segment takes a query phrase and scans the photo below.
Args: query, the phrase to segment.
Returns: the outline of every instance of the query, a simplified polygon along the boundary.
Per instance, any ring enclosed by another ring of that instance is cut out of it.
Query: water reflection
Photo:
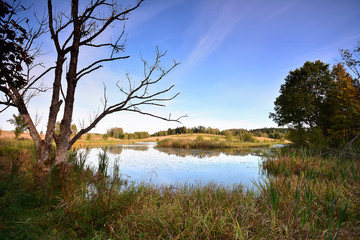
[[[251,155],[262,156],[266,153],[269,152],[269,148],[238,148],[216,149],[207,150],[199,149],[183,149],[179,148],[159,147],[154,148],[161,152],[165,153],[169,155],[173,155],[181,157],[185,157],[189,156],[201,158],[220,156],[220,154],[224,154],[230,156],[245,156],[251,154]],[[149,144],[143,143],[145,144],[133,145],[115,145],[107,147],[108,151],[113,154],[121,154],[124,149],[130,149],[138,151],[147,151],[151,148],[155,147],[155,144]]]
[[[252,180],[257,181],[261,179],[262,171],[262,156],[269,148],[228,149],[216,150],[196,150],[168,148],[158,148],[153,145],[120,145],[107,147],[109,158],[109,165],[108,172],[110,176],[114,173],[113,167],[115,162],[118,162],[120,169],[120,174],[130,181],[145,182],[153,184],[181,184],[185,183],[192,184],[206,184],[210,182],[214,182],[220,184],[242,184],[246,186],[252,186]],[[98,164],[98,154],[103,151],[101,148],[94,148],[90,150],[88,165],[96,170]]]
[[[267,147],[266,149],[262,148],[239,148],[217,149],[208,150],[194,149],[189,149],[173,148],[157,147],[156,149],[161,152],[167,153],[167,154],[171,155],[175,155],[180,157],[184,157],[191,156],[201,158],[209,157],[220,156],[220,154],[224,154],[230,156],[245,156],[250,154],[251,155],[263,156],[266,152],[270,151]]]
[[[123,149],[133,149],[137,151],[148,151],[149,147],[150,146],[138,145],[115,145],[107,147],[108,152],[113,153],[111,154],[116,154],[120,155],[122,153]]]

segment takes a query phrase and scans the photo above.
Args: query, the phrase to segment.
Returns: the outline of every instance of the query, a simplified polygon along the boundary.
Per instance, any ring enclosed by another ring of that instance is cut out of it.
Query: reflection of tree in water
[[[118,155],[122,153],[123,149],[131,149],[139,151],[147,151],[149,147],[148,146],[134,145],[117,145],[113,146],[109,146],[107,151],[113,154],[117,154]]]
[[[233,156],[245,156],[251,154],[257,155],[259,156],[263,156],[265,152],[269,150],[269,148],[265,149],[266,148],[238,148],[216,149],[209,150],[193,149],[187,149],[175,148],[157,147],[156,149],[161,152],[162,152],[166,153],[170,155],[174,155],[182,157],[191,156],[201,158],[209,157],[218,156],[222,153],[226,155]]]
[[[261,147],[263,148],[238,148],[222,149],[220,150],[223,154],[227,155],[238,156],[245,156],[251,154],[251,155],[262,156],[267,152],[269,152],[270,148],[266,147]]]
[[[112,153],[113,154],[121,154],[123,149],[123,146],[109,146],[108,148],[108,152]]]
[[[163,147],[157,147],[156,149],[161,152],[163,152],[169,155],[174,155],[182,157],[191,156],[197,157],[200,158],[216,156],[220,156],[220,152],[206,150],[192,149],[171,148]]]

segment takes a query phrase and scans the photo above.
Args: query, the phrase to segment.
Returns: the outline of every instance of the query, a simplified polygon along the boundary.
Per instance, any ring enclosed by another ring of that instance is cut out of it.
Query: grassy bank
[[[0,165],[1,175],[0,202],[0,239],[360,239],[360,171],[359,159],[341,159],[335,156],[324,157],[308,151],[294,151],[290,149],[277,152],[264,163],[264,169],[274,175],[264,183],[257,183],[258,188],[254,190],[246,190],[241,186],[222,186],[211,184],[204,186],[160,186],[156,187],[147,185],[134,186],[123,181],[117,171],[111,176],[105,176],[106,168],[119,166],[109,166],[106,152],[99,155],[100,161],[99,172],[94,172],[90,169],[83,170],[85,153],[81,152],[74,152],[70,154],[71,167],[54,170],[46,183],[41,185],[30,176],[32,159],[31,148],[0,144],[0,153],[9,152],[19,154],[17,167],[12,167],[14,158],[2,155]]]
[[[101,139],[94,139],[89,140],[80,140],[74,143],[73,148],[77,148],[94,147],[103,147],[112,145],[125,144],[132,144],[136,141],[129,141],[114,139],[109,139],[105,140]]]
[[[185,148],[183,149],[212,149],[231,148],[254,147],[267,147],[272,146],[276,144],[280,144],[280,142],[238,142],[219,140],[207,140],[198,137],[197,139],[193,140],[189,139],[173,138],[169,138],[158,141],[157,144],[158,147]]]

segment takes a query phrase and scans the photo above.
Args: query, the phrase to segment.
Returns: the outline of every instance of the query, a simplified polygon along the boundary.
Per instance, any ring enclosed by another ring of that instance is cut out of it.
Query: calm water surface
[[[155,184],[206,184],[210,182],[227,185],[236,184],[241,184],[247,186],[252,187],[252,180],[259,181],[263,178],[261,169],[262,159],[261,155],[265,149],[250,149],[219,151],[189,150],[185,149],[163,148],[155,148],[153,144],[140,144],[136,145],[125,145],[108,147],[109,165],[108,174],[112,174],[114,163],[119,165],[122,177],[131,181]],[[104,151],[100,148],[90,149],[87,165],[97,170],[98,162],[98,153]]]

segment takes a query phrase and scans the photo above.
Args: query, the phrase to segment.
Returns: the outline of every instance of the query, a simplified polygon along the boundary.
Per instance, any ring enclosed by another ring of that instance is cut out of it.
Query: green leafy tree
[[[310,62],[308,61],[300,68],[290,72],[288,76],[285,78],[285,82],[280,89],[280,95],[276,98],[275,105],[275,113],[270,113],[270,117],[280,126],[284,126],[287,125],[297,132],[301,133],[302,138],[296,140],[297,143],[301,145],[309,140],[306,136],[306,132],[312,131],[316,129],[317,133],[323,136],[327,134],[324,122],[323,115],[325,105],[324,103],[328,92],[331,87],[332,81],[331,73],[329,69],[329,65],[320,61]],[[290,136],[294,136],[294,134],[290,134]]]
[[[107,129],[107,134],[112,137],[115,138],[122,139],[124,136],[124,132],[122,128],[115,127],[113,128],[112,128],[108,130]]]
[[[247,132],[246,131],[243,135],[243,141],[246,142],[255,142],[256,140],[251,133]]]
[[[173,129],[169,128],[167,132],[167,135],[175,135],[176,133],[175,134],[175,129]]]
[[[184,126],[180,127],[179,127],[175,129],[175,134],[186,134],[186,127]]]
[[[22,73],[24,64],[28,66],[32,63],[34,57],[29,54],[29,47],[27,43],[32,40],[37,36],[30,37],[26,29],[19,24],[20,20],[15,20],[15,15],[24,8],[21,4],[11,5],[8,2],[0,0],[0,91],[10,94],[9,87],[18,88],[24,86],[27,82],[26,76]],[[7,104],[11,105],[11,100],[8,95],[5,95],[5,100],[3,104]]]
[[[233,135],[232,131],[228,130],[226,130],[224,134],[225,136],[226,141],[227,141],[231,142],[233,139]]]
[[[27,126],[21,114],[16,115],[14,114],[13,113],[13,118],[8,120],[11,124],[15,125],[15,129],[14,131],[16,140],[17,139],[18,139],[20,135],[26,131],[27,130]]]
[[[147,132],[134,132],[133,137],[133,139],[143,139],[151,137],[149,136],[151,135]]]
[[[110,137],[109,134],[103,134],[102,137],[102,139],[106,140]]]
[[[168,135],[168,131],[159,131],[157,132],[156,132],[152,135],[155,136],[167,136]]]

